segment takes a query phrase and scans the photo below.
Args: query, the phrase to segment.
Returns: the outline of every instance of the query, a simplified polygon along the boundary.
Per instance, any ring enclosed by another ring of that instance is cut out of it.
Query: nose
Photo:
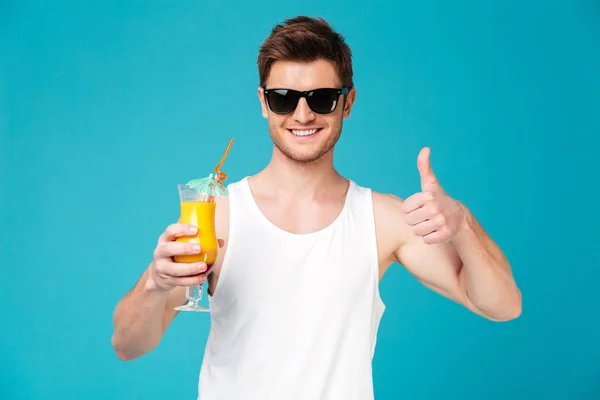
[[[310,108],[307,103],[305,98],[301,98],[298,103],[293,115],[294,120],[300,123],[304,124],[313,121],[316,117],[314,113]]]

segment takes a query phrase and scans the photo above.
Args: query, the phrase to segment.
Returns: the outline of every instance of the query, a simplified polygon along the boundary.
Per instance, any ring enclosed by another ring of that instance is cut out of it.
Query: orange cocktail
[[[198,227],[198,233],[194,236],[181,237],[176,240],[179,242],[185,242],[189,243],[200,244],[201,248],[201,253],[194,255],[182,255],[174,257],[175,261],[183,263],[205,262],[209,268],[216,260],[218,249],[218,245],[215,228],[215,217],[216,203],[213,201],[189,200],[182,200],[180,203],[180,223],[185,224],[191,224]]]

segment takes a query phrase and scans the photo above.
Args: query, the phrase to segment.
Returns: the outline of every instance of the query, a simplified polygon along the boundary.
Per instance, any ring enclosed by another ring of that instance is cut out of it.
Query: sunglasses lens
[[[303,94],[297,91],[289,89],[272,89],[267,91],[267,99],[270,109],[274,112],[280,114],[285,114],[293,112],[296,108],[300,98]],[[321,114],[329,114],[335,110],[337,105],[339,93],[337,89],[326,88],[311,90],[306,96],[307,103],[313,112]]]
[[[293,111],[296,107],[299,99],[298,93],[289,90],[283,89],[278,89],[276,90],[270,90],[267,95],[267,97],[271,110],[276,113],[289,113]]]
[[[307,102],[309,106],[314,112],[322,114],[326,114],[330,113],[334,111],[337,105],[338,96],[338,92],[334,89],[318,89],[311,92],[307,97]]]

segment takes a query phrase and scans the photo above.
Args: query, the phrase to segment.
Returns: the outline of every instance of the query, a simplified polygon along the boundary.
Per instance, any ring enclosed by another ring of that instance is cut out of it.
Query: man
[[[378,285],[388,266],[397,261],[427,287],[492,321],[508,321],[521,315],[521,295],[514,281],[508,261],[465,206],[448,195],[438,181],[430,165],[430,150],[424,147],[417,159],[422,191],[404,200],[389,194],[376,193],[341,176],[333,167],[333,152],[342,130],[342,123],[350,114],[357,93],[352,80],[351,50],[340,36],[323,20],[299,16],[275,27],[259,51],[258,64],[260,79],[258,97],[274,144],[271,161],[263,171],[229,185],[229,194],[217,202],[216,225],[221,247],[220,255],[207,278],[205,264],[178,264],[171,257],[200,251],[191,245],[174,241],[178,236],[194,235],[195,227],[173,223],[159,238],[153,260],[133,290],[122,299],[115,310],[113,344],[119,357],[127,361],[152,351],[177,313],[173,308],[185,302],[185,286],[204,283],[208,278],[211,309],[211,329],[200,374],[199,399],[373,399],[371,364],[379,322],[385,307],[379,296]]]

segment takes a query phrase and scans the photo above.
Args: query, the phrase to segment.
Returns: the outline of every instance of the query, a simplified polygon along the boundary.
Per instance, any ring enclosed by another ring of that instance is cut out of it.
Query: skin
[[[510,321],[521,314],[522,300],[508,261],[498,246],[489,236],[466,206],[447,194],[433,172],[430,160],[431,149],[423,148],[417,157],[416,179],[420,179],[421,191],[405,199],[389,194],[373,192],[380,280],[391,265],[396,263],[405,268],[426,287],[492,321]],[[304,234],[319,230],[333,222],[342,209],[349,182],[333,168],[334,146],[340,137],[343,121],[349,117],[356,97],[356,90],[352,88],[344,102],[341,96],[334,114],[322,115],[312,112],[303,98],[295,111],[284,116],[270,112],[259,87],[258,96],[263,116],[267,119],[270,134],[274,144],[270,163],[261,171],[249,178],[249,183],[257,204],[266,218],[279,227],[290,232]],[[192,245],[174,242],[176,237],[193,234],[191,226],[179,224],[170,225],[158,240],[153,260],[133,289],[122,298],[115,309],[112,343],[118,357],[123,360],[135,359],[155,348],[177,313],[172,307],[185,303],[185,286],[207,282],[210,294],[217,288],[223,257],[227,250],[229,217],[228,197],[217,199],[216,230],[221,250],[210,274],[206,277],[206,264],[175,264],[170,257],[180,254],[193,254]],[[324,59],[311,62],[277,62],[272,66],[266,87],[285,87],[300,90],[342,86],[333,64]],[[321,128],[317,134],[308,138],[297,138],[288,129]]]

